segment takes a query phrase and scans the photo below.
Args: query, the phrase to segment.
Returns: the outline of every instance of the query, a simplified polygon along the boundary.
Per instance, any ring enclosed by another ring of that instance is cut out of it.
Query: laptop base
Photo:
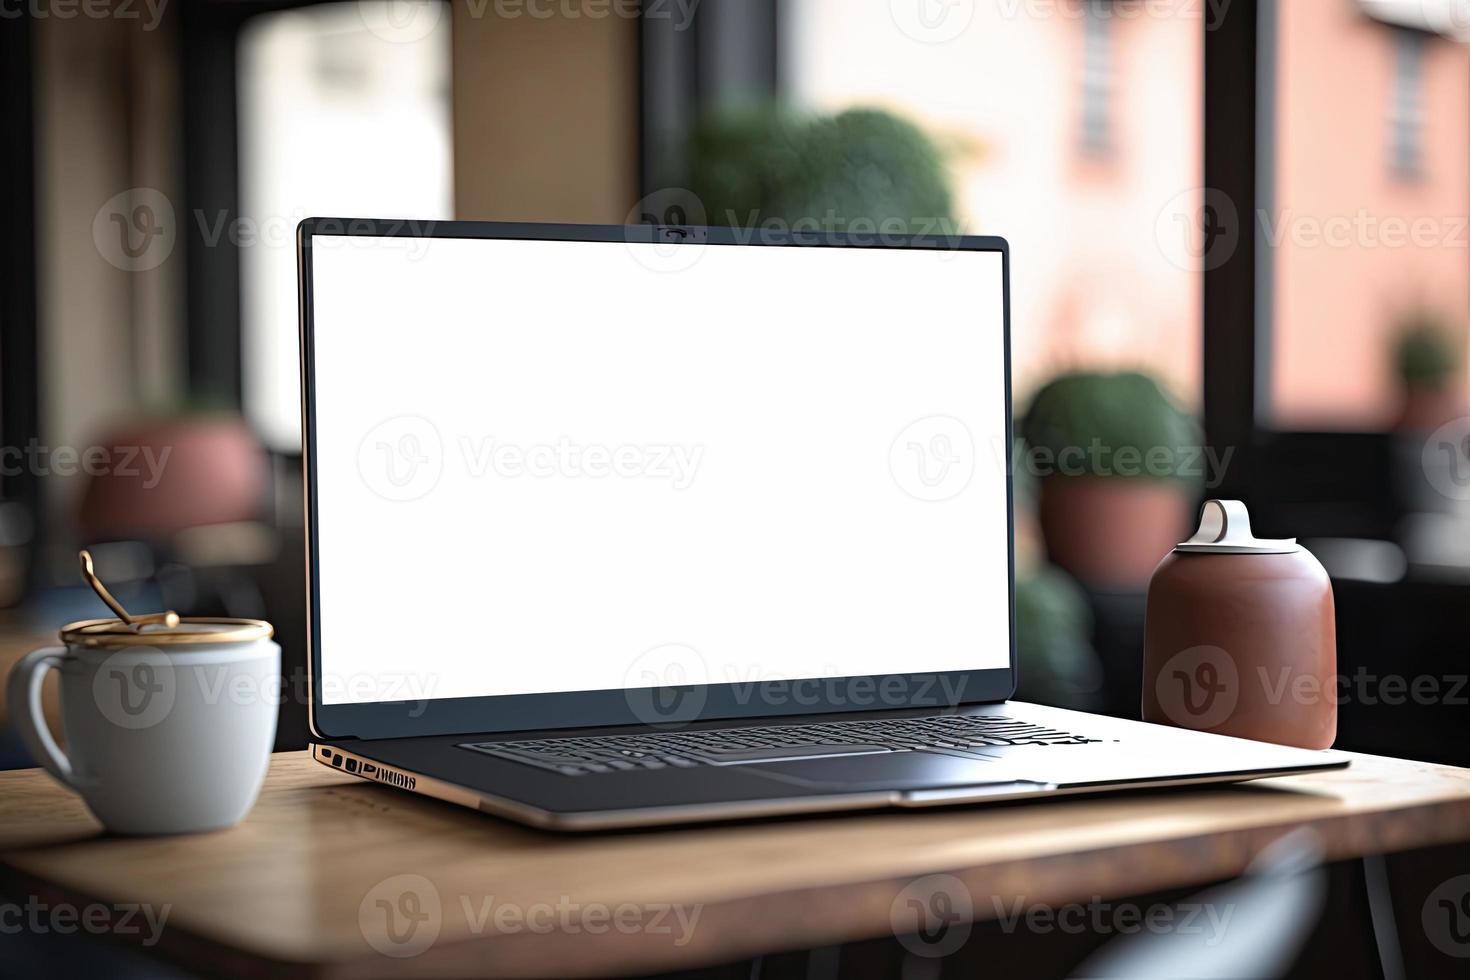
[[[631,729],[318,742],[310,749],[317,762],[360,777],[536,827],[555,831],[592,831],[848,811],[966,805],[1041,797],[1230,782],[1345,767],[1347,757],[1014,702],[997,704],[960,706],[953,715],[1000,715],[1086,736],[1093,741],[1072,744],[943,749],[934,748],[737,764],[590,773],[574,777],[464,748],[465,743],[633,734]],[[933,709],[800,718],[791,724],[828,724],[852,719],[917,718],[933,714]],[[691,731],[767,727],[781,720],[763,719],[747,723],[711,722],[688,726]]]

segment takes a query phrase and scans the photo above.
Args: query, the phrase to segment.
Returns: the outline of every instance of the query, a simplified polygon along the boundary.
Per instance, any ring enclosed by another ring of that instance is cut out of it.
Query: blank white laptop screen
[[[673,257],[657,245],[589,242],[314,237],[312,251],[321,701],[329,704],[1006,668],[1009,640],[1002,257],[998,252],[751,246],[683,246]]]

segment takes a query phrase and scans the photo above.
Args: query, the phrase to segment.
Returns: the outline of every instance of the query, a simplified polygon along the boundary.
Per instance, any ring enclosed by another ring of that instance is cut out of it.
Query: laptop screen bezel
[[[323,704],[321,650],[316,456],[315,365],[311,244],[314,237],[333,236],[654,243],[675,247],[807,247],[944,249],[1000,253],[1002,259],[1004,372],[1004,432],[1012,433],[1009,248],[1004,239],[983,236],[858,234],[692,227],[566,225],[353,218],[307,218],[297,228],[307,585],[307,656],[310,680],[309,721],[314,738],[365,739],[554,730],[591,727],[648,726],[623,689],[380,702]],[[909,708],[950,709],[959,705],[1002,701],[1012,697],[1016,687],[1015,560],[1011,439],[1004,439],[1007,514],[1008,666],[927,674],[873,675],[849,678],[824,678],[809,698],[751,698],[745,684],[702,685],[702,708],[681,723]],[[876,697],[867,705],[835,694],[841,691],[899,691],[899,697]]]

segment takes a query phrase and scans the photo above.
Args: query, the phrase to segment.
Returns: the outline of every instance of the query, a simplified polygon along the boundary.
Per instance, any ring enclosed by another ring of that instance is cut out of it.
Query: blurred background
[[[1470,286],[1470,23],[1453,0],[512,0],[297,2],[291,0],[28,0],[0,16],[0,448],[0,659],[7,665],[66,621],[104,614],[77,577],[76,549],[92,547],[101,574],[129,607],[271,619],[288,663],[279,748],[303,746],[306,732],[295,223],[310,215],[608,223],[790,224],[839,231],[895,220],[918,232],[1002,235],[1012,244],[1022,697],[1137,717],[1144,592],[1152,567],[1188,529],[1206,496],[1239,496],[1251,506],[1258,535],[1303,537],[1335,578],[1342,674],[1439,678],[1441,695],[1403,706],[1352,693],[1341,707],[1340,747],[1468,765],[1465,605],[1470,593],[1470,379],[1465,370]],[[0,767],[28,764],[17,741],[0,733]],[[1126,465],[1122,449],[1169,450],[1152,466]],[[1056,466],[1060,449],[1107,446]]]

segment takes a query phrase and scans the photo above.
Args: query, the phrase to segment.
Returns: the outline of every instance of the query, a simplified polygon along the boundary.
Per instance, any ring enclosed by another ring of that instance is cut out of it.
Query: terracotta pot
[[[269,481],[268,463],[261,446],[245,422],[231,415],[155,420],[116,430],[96,444],[107,450],[107,464],[89,476],[77,516],[84,535],[90,539],[117,537],[165,538],[188,527],[255,519],[261,515]]]
[[[1432,432],[1446,423],[1470,414],[1470,407],[1457,389],[1408,388],[1401,391],[1399,413],[1394,425],[1397,430],[1414,433]]]
[[[1047,476],[1041,483],[1038,501],[1038,513],[1050,560],[1086,584],[1097,588],[1142,591],[1160,560],[1187,534],[1190,525],[1193,493],[1186,484],[1177,481],[1099,477]]]
[[[1313,749],[1327,749],[1335,740],[1338,696],[1335,639],[1335,609],[1330,579],[1320,563],[1292,540],[1272,541],[1253,538],[1244,505],[1237,501],[1209,501],[1200,532],[1166,557],[1155,572],[1148,592],[1143,683],[1143,716],[1145,721]]]

